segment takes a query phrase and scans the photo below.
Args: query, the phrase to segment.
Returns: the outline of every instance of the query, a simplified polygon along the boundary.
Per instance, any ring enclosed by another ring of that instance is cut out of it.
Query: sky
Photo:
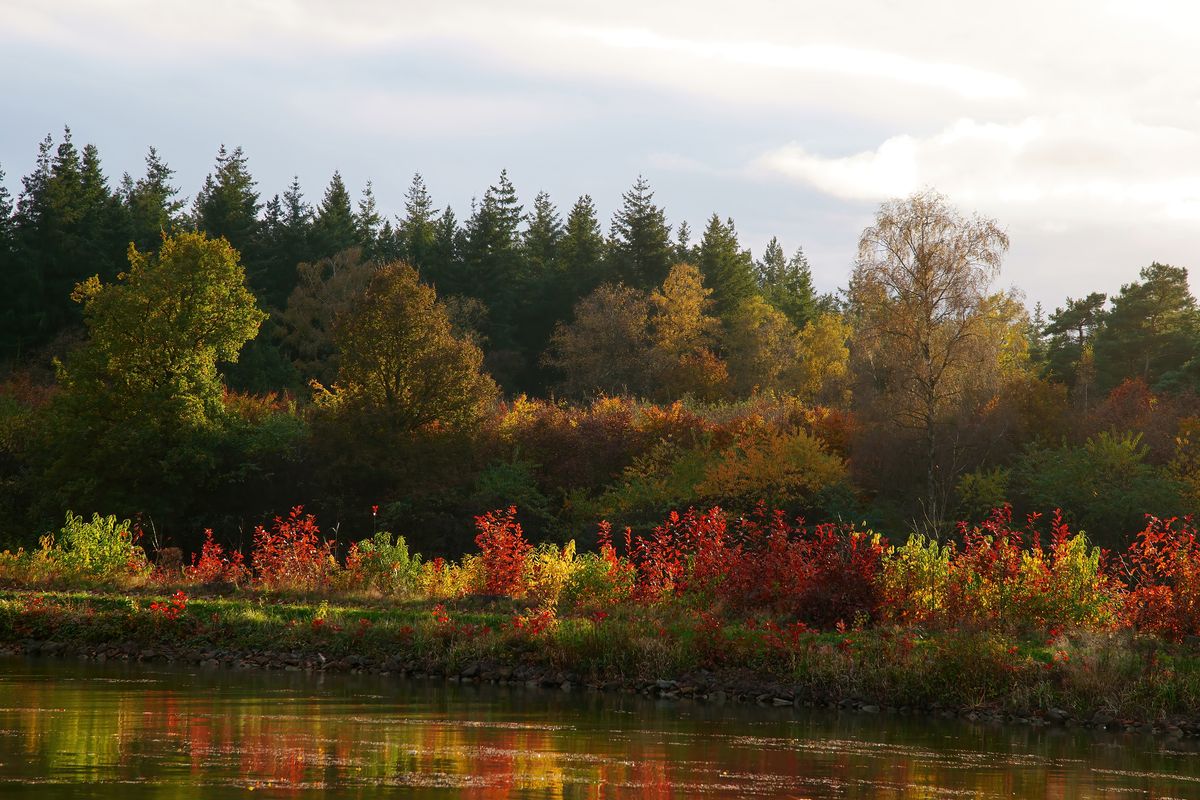
[[[564,214],[579,194],[590,193],[606,221],[638,174],[646,176],[673,223],[686,220],[697,234],[712,213],[734,218],[743,242],[758,254],[772,235],[789,251],[803,245],[822,291],[845,287],[859,235],[883,200],[933,187],[961,210],[997,219],[1012,241],[998,282],[1050,307],[1092,291],[1115,292],[1153,260],[1189,267],[1200,289],[1200,4],[1170,0],[974,3],[959,0],[725,1],[397,0],[204,0],[0,0],[0,163],[15,194],[42,138],[69,125],[77,142],[95,142],[114,183],[126,171],[138,176],[150,144],[173,166],[185,195],[196,193],[221,143],[243,146],[264,198],[282,191],[297,174],[309,200],[318,201],[335,169],[356,193],[371,179],[382,210],[399,213],[413,172],[421,172],[438,205],[451,204],[461,217],[505,167],[528,208],[537,190],[548,190]]]

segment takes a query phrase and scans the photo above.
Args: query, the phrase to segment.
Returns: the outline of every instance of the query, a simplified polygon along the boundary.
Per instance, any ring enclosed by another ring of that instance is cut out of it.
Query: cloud
[[[1168,126],[1141,124],[1119,116],[1033,116],[1009,124],[962,119],[929,136],[896,135],[872,149],[843,156],[823,156],[795,143],[765,151],[750,164],[751,175],[779,177],[808,185],[841,199],[874,201],[904,195],[930,185],[958,200],[995,213],[1017,214],[1052,226],[1088,220],[1153,220],[1200,221],[1200,133]]]

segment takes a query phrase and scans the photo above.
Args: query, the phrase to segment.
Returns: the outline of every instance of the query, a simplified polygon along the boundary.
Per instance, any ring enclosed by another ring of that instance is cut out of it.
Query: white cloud
[[[1031,117],[1012,123],[993,123],[962,119],[934,134],[922,137],[900,135],[885,140],[877,148],[845,156],[823,156],[792,143],[763,153],[750,165],[753,173],[795,180],[842,199],[872,201],[906,194],[930,185],[961,201],[995,213],[1015,214],[1051,225],[1086,220],[1122,218],[1200,221],[1200,132],[1136,123],[1122,117],[1061,115]]]

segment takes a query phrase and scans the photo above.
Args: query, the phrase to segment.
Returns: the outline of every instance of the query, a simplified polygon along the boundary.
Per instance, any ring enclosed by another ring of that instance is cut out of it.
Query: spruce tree
[[[527,227],[522,238],[522,244],[526,260],[532,274],[535,278],[549,274],[557,269],[559,247],[563,234],[563,225],[559,214],[548,193],[540,191],[535,198],[532,213],[528,214]]]
[[[712,289],[716,312],[723,319],[729,319],[742,303],[756,294],[757,286],[755,280],[753,262],[750,251],[741,249],[732,218],[722,223],[718,215],[712,214],[698,250],[698,261],[705,284]]]
[[[623,195],[623,206],[614,216],[610,233],[609,255],[611,262],[611,278],[637,288],[647,289],[659,285],[667,277],[673,256],[673,249],[670,239],[670,226],[666,224],[664,211],[653,203],[653,194],[645,177],[639,176],[633,187]]]
[[[772,237],[765,250],[763,257],[757,264],[758,284],[765,299],[773,306],[780,311],[799,329],[818,314],[818,299],[813,285],[810,267],[802,249],[798,248],[790,260],[786,258],[777,238]]]
[[[145,175],[134,182],[127,179],[127,190],[121,193],[130,219],[131,240],[140,251],[147,252],[156,250],[164,234],[170,235],[180,226],[184,202],[179,196],[179,187],[171,185],[174,172],[159,156],[155,148],[151,146],[145,160],[146,168]]]
[[[437,218],[434,224],[433,236],[426,259],[425,270],[429,280],[443,297],[468,293],[462,256],[464,247],[465,234],[460,228],[452,208],[448,205]],[[405,240],[403,231],[400,239]]]
[[[674,247],[674,263],[695,263],[697,256],[696,248],[691,243],[691,231],[690,226],[685,220],[679,224],[676,235],[676,239]]]
[[[576,201],[568,215],[563,235],[559,244],[559,254],[569,292],[569,308],[600,285],[605,279],[606,244],[603,236],[593,200],[590,195],[584,194]]]
[[[372,182],[368,180],[360,198],[354,220],[359,246],[363,248],[364,258],[368,260],[374,260],[379,257],[380,241],[382,230],[382,219],[378,211],[373,189]]]
[[[513,303],[527,285],[528,274],[521,251],[519,229],[523,216],[515,190],[505,170],[501,172],[498,183],[487,189],[482,200],[467,223],[464,258],[468,281],[468,292],[491,306],[493,322],[508,317]]]
[[[240,254],[250,273],[255,273],[254,262],[260,257],[256,247],[259,230],[259,214],[261,205],[255,182],[249,172],[246,158],[241,146],[230,152],[222,144],[218,151],[214,171],[207,176],[203,187],[196,197],[193,206],[193,214],[196,228],[211,238],[224,237]]]
[[[313,224],[313,257],[318,258],[326,258],[355,246],[360,242],[350,196],[339,173],[335,171],[326,190],[323,200],[317,209]]]
[[[436,236],[438,219],[431,197],[420,173],[415,173],[406,195],[404,219],[399,222],[397,232],[403,258],[420,271],[428,272],[431,266],[430,262]],[[427,277],[436,282],[436,277],[432,274]]]

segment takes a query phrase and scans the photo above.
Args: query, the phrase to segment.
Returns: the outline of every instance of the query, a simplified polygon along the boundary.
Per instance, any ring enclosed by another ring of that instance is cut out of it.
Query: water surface
[[[185,667],[0,659],[0,796],[19,798],[80,797],[103,798],[392,797],[433,798],[733,798],[1200,798],[1200,753],[1194,744],[1119,734],[977,725],[955,721],[691,704],[623,696],[410,681],[391,677],[236,672]]]

